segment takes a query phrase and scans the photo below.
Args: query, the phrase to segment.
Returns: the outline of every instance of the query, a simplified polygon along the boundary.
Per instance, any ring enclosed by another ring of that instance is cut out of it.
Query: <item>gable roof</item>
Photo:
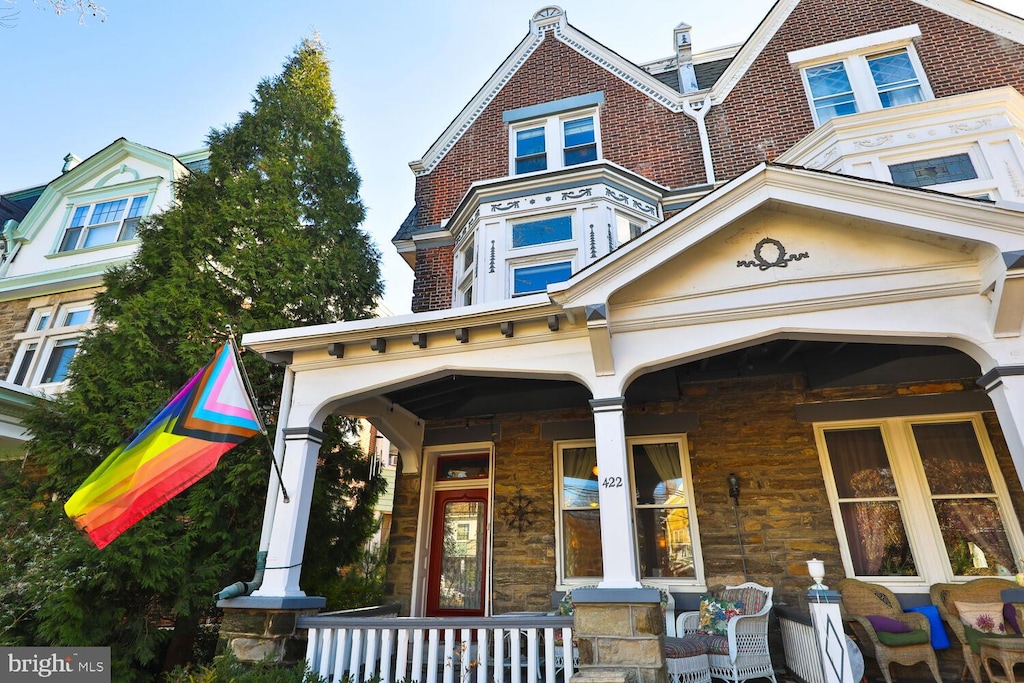
[[[779,30],[792,12],[802,0],[778,0],[747,40],[711,89],[712,104],[719,104],[725,99]],[[996,9],[975,0],[905,0],[947,15],[978,27],[1012,41],[1024,44],[1024,20],[1001,10]]]
[[[684,113],[688,103],[698,103],[710,94],[712,104],[720,104],[743,77],[801,0],[778,0],[752,34],[732,57],[694,64],[700,90],[685,94],[679,92],[678,73],[673,69],[665,69],[655,75],[618,54],[568,23],[564,10],[557,6],[548,6],[535,13],[530,22],[530,31],[420,159],[410,162],[410,166],[416,176],[429,174],[477,119],[507,82],[526,62],[542,41],[550,37],[561,42],[625,82],[670,111]],[[907,0],[968,23],[1012,41],[1024,44],[1024,19],[972,0]]]

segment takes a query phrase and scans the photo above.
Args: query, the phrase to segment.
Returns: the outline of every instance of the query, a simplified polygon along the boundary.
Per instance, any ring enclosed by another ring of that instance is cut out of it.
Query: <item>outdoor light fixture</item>
[[[828,587],[823,584],[822,581],[825,575],[824,562],[815,558],[806,562],[807,564],[809,574],[815,583],[810,590],[820,591],[827,590]]]
[[[731,473],[728,475],[729,495],[733,500],[734,505],[738,505],[738,502],[740,494],[740,490],[739,479],[735,473]]]

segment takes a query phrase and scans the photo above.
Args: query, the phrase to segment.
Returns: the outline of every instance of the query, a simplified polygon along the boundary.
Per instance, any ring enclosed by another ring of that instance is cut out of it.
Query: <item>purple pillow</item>
[[[1003,611],[1003,615],[1005,623],[1012,627],[1015,632],[1019,634],[1021,630],[1017,620],[1017,615],[1014,603],[1004,603]]]
[[[911,627],[896,619],[881,615],[870,615],[866,617],[876,632],[901,633],[906,633],[912,631]]]

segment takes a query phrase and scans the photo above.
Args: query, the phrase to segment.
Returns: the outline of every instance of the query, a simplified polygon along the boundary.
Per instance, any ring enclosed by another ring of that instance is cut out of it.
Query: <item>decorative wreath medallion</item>
[[[783,244],[778,240],[766,236],[756,244],[753,251],[754,261],[737,260],[737,267],[756,267],[762,271],[775,267],[787,267],[790,262],[809,258],[809,252],[789,254]]]

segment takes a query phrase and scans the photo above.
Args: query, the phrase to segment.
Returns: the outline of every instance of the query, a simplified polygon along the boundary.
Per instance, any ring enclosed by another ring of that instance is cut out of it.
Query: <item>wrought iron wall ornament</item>
[[[510,529],[517,531],[520,536],[534,525],[533,518],[535,514],[533,502],[525,496],[521,487],[517,483],[515,491],[501,507],[499,513],[502,519]]]
[[[790,262],[802,260],[810,257],[808,252],[788,254],[786,249],[780,241],[766,236],[758,242],[753,251],[754,261],[737,260],[737,267],[757,267],[762,271],[775,267],[787,267]]]

